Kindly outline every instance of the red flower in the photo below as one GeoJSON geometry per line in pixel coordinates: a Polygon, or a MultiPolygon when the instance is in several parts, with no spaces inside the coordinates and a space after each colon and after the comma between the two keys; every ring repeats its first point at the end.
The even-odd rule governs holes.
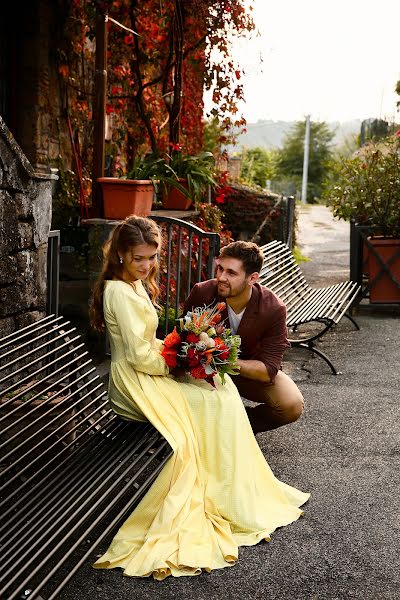
{"type": "Polygon", "coordinates": [[[176,327],[174,327],[174,329],[171,333],[166,336],[163,343],[168,348],[172,348],[178,346],[181,342],[181,338],[178,333],[176,329],[176,327]]]}
{"type": "Polygon", "coordinates": [[[124,36],[124,41],[126,45],[132,45],[134,41],[133,35],[131,34],[124,36]]]}
{"type": "Polygon", "coordinates": [[[183,147],[180,144],[171,142],[170,141],[169,145],[173,151],[181,151],[183,147]]]}
{"type": "Polygon", "coordinates": [[[222,360],[224,360],[228,358],[230,351],[230,349],[225,346],[223,347],[226,349],[221,348],[221,350],[224,350],[219,354],[219,358],[222,360]]]}
{"type": "Polygon", "coordinates": [[[117,78],[121,79],[126,76],[128,72],[124,65],[118,65],[113,68],[113,70],[114,72],[117,77],[117,78]]]}
{"type": "Polygon", "coordinates": [[[187,354],[187,358],[189,366],[190,367],[194,367],[198,365],[199,363],[199,356],[195,348],[191,347],[188,350],[187,354]]]}
{"type": "Polygon", "coordinates": [[[68,65],[63,64],[65,65],[60,65],[58,69],[59,73],[65,78],[69,75],[69,69],[68,65]]]}
{"type": "Polygon", "coordinates": [[[220,322],[221,320],[221,316],[218,312],[212,319],[211,322],[212,324],[216,324],[220,322]]]}
{"type": "Polygon", "coordinates": [[[198,342],[200,338],[195,334],[191,332],[187,335],[186,340],[189,344],[196,343],[198,342]]]}
{"type": "Polygon", "coordinates": [[[193,377],[197,379],[203,379],[207,378],[207,374],[205,370],[203,365],[198,365],[198,366],[191,369],[190,372],[193,377]]]}
{"type": "Polygon", "coordinates": [[[161,354],[165,360],[169,368],[175,368],[177,365],[177,351],[171,348],[164,347],[161,352],[161,354]]]}

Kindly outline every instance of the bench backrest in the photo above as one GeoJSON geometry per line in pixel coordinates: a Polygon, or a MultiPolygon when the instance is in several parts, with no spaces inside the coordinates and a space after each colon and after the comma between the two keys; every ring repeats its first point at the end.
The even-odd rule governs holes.
{"type": "Polygon", "coordinates": [[[43,460],[49,461],[67,453],[87,434],[100,428],[109,418],[110,412],[104,386],[75,328],[61,317],[49,316],[0,340],[0,472],[3,477],[8,470],[20,475],[26,470],[36,470],[43,460]]]}
{"type": "Polygon", "coordinates": [[[277,241],[273,241],[261,247],[264,253],[264,263],[261,271],[259,280],[260,284],[264,285],[276,293],[286,305],[288,311],[300,301],[308,297],[311,293],[312,288],[307,283],[289,248],[283,242],[277,241]]]}

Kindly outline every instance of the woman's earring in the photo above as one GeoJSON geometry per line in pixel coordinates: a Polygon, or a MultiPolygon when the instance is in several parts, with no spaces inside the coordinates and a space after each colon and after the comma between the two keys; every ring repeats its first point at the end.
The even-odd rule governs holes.
{"type": "Polygon", "coordinates": [[[123,260],[120,256],[119,260],[120,264],[123,264],[123,260]]]}

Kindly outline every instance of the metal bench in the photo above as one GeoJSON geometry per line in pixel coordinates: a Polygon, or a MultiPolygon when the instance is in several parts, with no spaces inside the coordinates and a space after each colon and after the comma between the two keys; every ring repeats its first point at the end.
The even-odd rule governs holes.
{"type": "Polygon", "coordinates": [[[298,336],[290,339],[291,345],[305,348],[316,354],[325,360],[335,375],[338,373],[328,356],[315,346],[315,341],[321,338],[331,327],[339,322],[344,315],[353,323],[358,331],[360,327],[348,312],[360,289],[359,285],[352,281],[346,281],[330,286],[318,288],[311,287],[306,281],[290,250],[283,242],[273,241],[261,247],[265,256],[259,282],[270,289],[285,303],[287,310],[287,324],[289,331],[298,336]],[[311,323],[318,324],[318,331],[307,332],[301,333],[300,327],[311,323]]]}
{"type": "Polygon", "coordinates": [[[74,327],[60,317],[49,316],[0,340],[0,542],[2,557],[0,580],[0,597],[4,599],[41,598],[39,591],[49,600],[54,598],[83,563],[95,560],[93,552],[129,513],[155,479],[172,454],[171,448],[151,424],[126,422],[120,419],[109,408],[104,386],[74,327]]]}

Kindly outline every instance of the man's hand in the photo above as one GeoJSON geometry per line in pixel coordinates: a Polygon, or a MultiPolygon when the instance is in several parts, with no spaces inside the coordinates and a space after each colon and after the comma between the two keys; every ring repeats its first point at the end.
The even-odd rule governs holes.
{"type": "Polygon", "coordinates": [[[186,372],[183,368],[179,367],[174,367],[176,368],[170,369],[169,373],[176,379],[181,378],[185,376],[186,372]]]}
{"type": "Polygon", "coordinates": [[[239,374],[244,377],[249,379],[261,381],[266,383],[270,382],[270,377],[268,373],[267,369],[264,363],[260,361],[256,360],[246,360],[238,359],[236,364],[241,368],[239,374]]]}

